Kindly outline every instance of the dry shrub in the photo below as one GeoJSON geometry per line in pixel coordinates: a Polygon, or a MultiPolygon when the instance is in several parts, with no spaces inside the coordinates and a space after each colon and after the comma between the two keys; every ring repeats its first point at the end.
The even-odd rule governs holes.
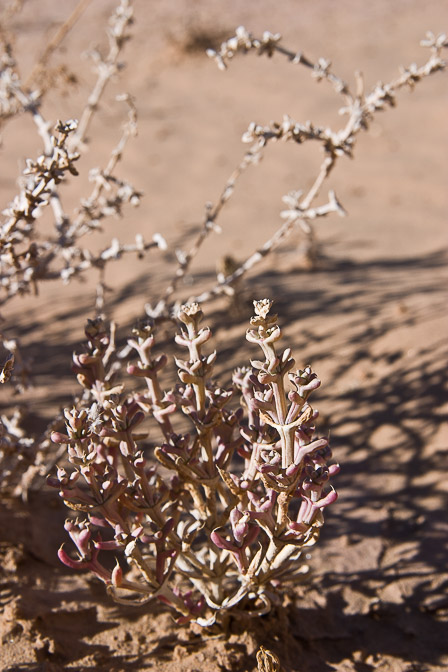
{"type": "MultiPolygon", "coordinates": [[[[219,48],[206,51],[222,71],[241,53],[286,58],[292,66],[303,66],[317,82],[327,82],[342,99],[343,124],[337,130],[288,117],[266,124],[251,122],[242,139],[250,147],[226,182],[216,203],[207,205],[199,233],[189,248],[177,251],[177,264],[163,294],[146,305],[148,321],[137,328],[126,352],[137,356],[137,363],[128,365],[127,374],[145,380],[147,390],[126,386],[113,332],[103,321],[105,268],[125,254],[145,255],[150,249],[166,247],[162,233],[125,242],[114,239],[100,251],[90,250],[88,235],[141,201],[141,194],[118,174],[119,160],[137,129],[136,103],[128,93],[119,98],[127,107],[127,119],[105,167],[90,170],[92,189],[71,215],[64,208],[64,188],[68,174],[75,179],[89,129],[107,85],[122,69],[120,60],[134,19],[131,1],[121,0],[109,20],[107,53],[92,52],[97,78],[78,120],[49,121],[41,115],[41,101],[54,80],[43,78],[53,51],[82,14],[83,1],[52,41],[27,82],[21,82],[6,28],[1,31],[0,115],[3,128],[23,114],[31,116],[42,142],[42,153],[26,162],[17,195],[4,211],[0,234],[1,304],[5,306],[23,294],[37,293],[41,284],[54,279],[67,283],[93,269],[98,270],[97,319],[88,323],[86,352],[74,356],[74,370],[85,392],[41,437],[27,437],[20,427],[20,416],[3,417],[0,454],[5,482],[23,494],[36,473],[45,474],[55,461],[54,443],[60,445],[58,460],[66,450],[70,467],[60,467],[49,483],[57,487],[67,505],[83,516],[67,519],[66,528],[78,550],[76,560],[61,548],[60,559],[73,568],[90,569],[105,582],[111,595],[120,602],[128,592],[138,604],[156,598],[175,609],[179,623],[193,620],[209,626],[219,613],[233,608],[258,615],[268,610],[286,582],[296,580],[306,571],[302,550],[316,541],[323,521],[322,510],[337,497],[325,484],[338,467],[326,465],[331,455],[327,439],[313,437],[315,414],[307,398],[320,382],[308,366],[294,372],[290,349],[278,354],[274,345],[281,334],[269,300],[256,302],[247,339],[261,346],[264,357],[235,372],[231,389],[224,389],[211,377],[215,354],[202,351],[212,332],[199,326],[202,304],[222,293],[234,298],[241,278],[299,227],[305,236],[307,261],[312,268],[317,252],[315,221],[333,214],[346,215],[333,189],[322,199],[322,189],[343,157],[353,157],[357,139],[377,113],[395,105],[398,92],[445,68],[442,51],[447,45],[446,36],[429,33],[422,43],[430,52],[424,65],[404,67],[396,79],[366,92],[361,75],[356,73],[355,91],[334,72],[328,59],[312,59],[283,45],[280,35],[267,32],[257,39],[242,27],[219,48]],[[220,230],[219,217],[243,172],[259,162],[269,144],[280,141],[296,145],[312,142],[321,148],[324,157],[309,189],[286,193],[277,231],[240,264],[228,256],[213,285],[196,297],[181,283],[207,236],[220,230]],[[180,384],[164,391],[157,375],[168,362],[165,354],[152,355],[157,323],[177,318],[184,324],[175,341],[189,351],[186,360],[176,360],[180,384]],[[121,552],[122,562],[110,569],[99,561],[100,552],[121,552]],[[183,416],[189,430],[178,431],[170,416],[183,416]],[[44,236],[38,225],[44,213],[52,224],[44,236]],[[136,428],[151,418],[154,426],[148,435],[136,428]],[[156,470],[154,457],[173,475],[164,477],[156,470]],[[284,382],[287,373],[294,388],[288,392],[284,382]]],[[[27,377],[17,341],[2,338],[7,355],[0,382],[27,377]]],[[[208,36],[198,32],[184,45],[187,52],[209,44],[208,36]]],[[[276,667],[263,651],[258,665],[276,667]]]]}

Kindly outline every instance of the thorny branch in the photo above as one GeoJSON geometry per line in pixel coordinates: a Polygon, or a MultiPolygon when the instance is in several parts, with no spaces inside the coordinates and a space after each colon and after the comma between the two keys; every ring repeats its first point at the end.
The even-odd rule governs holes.
{"type": "Polygon", "coordinates": [[[209,48],[206,53],[211,58],[215,60],[219,69],[226,70],[229,62],[237,53],[247,53],[254,50],[258,55],[266,55],[271,58],[277,52],[285,56],[293,64],[300,64],[312,70],[312,76],[319,81],[325,79],[333,85],[337,93],[341,94],[349,101],[353,100],[347,84],[330,70],[331,62],[321,57],[315,64],[301,52],[294,52],[284,47],[280,44],[282,37],[279,33],[273,34],[268,31],[264,32],[261,39],[255,38],[241,25],[236,30],[235,36],[222,43],[219,52],[209,48]]]}
{"type": "MultiPolygon", "coordinates": [[[[96,53],[97,80],[80,121],[58,122],[54,131],[39,111],[40,95],[38,91],[26,93],[14,68],[15,64],[9,52],[5,51],[0,82],[0,111],[5,118],[20,111],[31,113],[44,144],[44,153],[35,161],[28,160],[20,193],[3,213],[7,218],[0,229],[0,276],[3,295],[0,299],[1,304],[16,295],[38,290],[40,281],[60,278],[65,282],[93,267],[100,271],[99,295],[104,293],[104,269],[108,262],[130,252],[140,256],[153,247],[165,248],[165,240],[157,233],[148,243],[138,234],[134,243],[122,244],[115,238],[109,246],[96,254],[79,244],[80,239],[92,231],[99,229],[103,219],[112,216],[121,216],[124,205],[128,203],[134,206],[139,204],[140,194],[127,182],[116,177],[115,170],[129,139],[137,134],[136,108],[129,94],[118,97],[129,105],[129,114],[118,143],[112,152],[105,170],[91,169],[90,180],[95,184],[90,196],[81,202],[81,207],[72,219],[64,212],[59,185],[65,181],[66,174],[78,175],[75,163],[79,158],[78,148],[82,147],[89,124],[107,83],[119,68],[118,58],[128,36],[127,30],[132,21],[132,9],[128,0],[122,0],[111,17],[109,31],[109,52],[104,60],[96,53]],[[40,240],[37,229],[37,220],[49,204],[53,211],[55,236],[40,240]]],[[[103,305],[98,301],[98,311],[103,305]]]]}
{"type": "Polygon", "coordinates": [[[128,30],[133,22],[133,13],[131,0],[121,0],[110,19],[107,33],[109,42],[109,50],[104,59],[98,51],[91,52],[97,74],[97,80],[81,115],[76,133],[71,140],[71,149],[79,149],[85,140],[88,128],[106,87],[111,78],[116,75],[121,68],[119,57],[124,46],[129,37],[128,30]]]}
{"type": "Polygon", "coordinates": [[[205,220],[199,236],[188,253],[178,252],[178,268],[163,298],[155,306],[147,305],[146,310],[151,317],[161,319],[169,317],[179,304],[169,302],[179,282],[185,275],[195,255],[206,238],[212,231],[219,232],[220,228],[216,221],[223,207],[234,192],[236,181],[248,166],[259,161],[268,142],[291,141],[300,144],[313,140],[319,143],[325,155],[313,183],[307,192],[300,191],[292,192],[294,201],[291,201],[291,194],[284,197],[290,207],[280,215],[286,220],[266,242],[234,271],[226,276],[220,277],[214,287],[191,300],[205,301],[219,294],[233,292],[235,282],[273,250],[299,225],[307,238],[307,251],[311,265],[316,254],[313,221],[334,211],[343,216],[345,212],[332,190],[326,205],[312,207],[324,184],[341,156],[352,157],[357,136],[361,130],[367,130],[376,112],[396,105],[396,95],[400,89],[407,87],[411,89],[424,78],[447,67],[442,57],[442,49],[448,46],[446,35],[428,34],[420,45],[430,49],[430,56],[426,63],[419,67],[414,64],[402,69],[400,76],[388,84],[378,83],[369,94],[364,95],[364,85],[360,74],[356,73],[356,93],[352,94],[347,84],[331,71],[331,62],[320,57],[315,63],[300,52],[294,52],[280,45],[281,35],[265,32],[261,39],[252,37],[242,26],[236,30],[236,35],[222,44],[219,50],[207,50],[208,56],[215,60],[221,70],[226,70],[229,62],[236,54],[254,52],[271,57],[276,53],[283,55],[293,64],[300,64],[311,70],[311,74],[317,81],[326,80],[332,84],[336,92],[344,97],[345,105],[339,112],[348,117],[345,126],[335,132],[332,128],[315,126],[312,122],[299,123],[285,115],[283,122],[271,122],[267,127],[251,122],[241,141],[252,144],[242,162],[229,179],[216,205],[208,205],[205,220]]]}

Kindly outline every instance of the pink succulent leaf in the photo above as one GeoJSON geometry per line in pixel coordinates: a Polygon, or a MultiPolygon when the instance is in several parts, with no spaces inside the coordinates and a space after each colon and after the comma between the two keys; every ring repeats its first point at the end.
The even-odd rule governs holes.
{"type": "Polygon", "coordinates": [[[315,506],[320,509],[325,507],[328,506],[333,503],[338,499],[338,494],[333,488],[325,497],[319,500],[315,503],[315,506]]]}
{"type": "Polygon", "coordinates": [[[250,525],[244,541],[243,547],[247,547],[251,545],[255,542],[258,537],[260,531],[260,527],[257,525],[250,525]]]}
{"type": "Polygon", "coordinates": [[[67,554],[62,545],[58,551],[58,556],[61,562],[67,566],[73,569],[80,569],[84,570],[88,569],[87,565],[85,560],[80,559],[74,560],[67,554]]]}
{"type": "Polygon", "coordinates": [[[148,367],[141,367],[137,365],[129,364],[126,370],[128,374],[137,377],[150,377],[151,375],[151,367],[147,366],[148,367]]]}
{"type": "Polygon", "coordinates": [[[248,532],[249,525],[248,524],[248,517],[243,515],[238,509],[233,509],[230,514],[230,519],[231,521],[233,534],[235,539],[239,544],[243,544],[243,543],[248,532]]]}
{"type": "Polygon", "coordinates": [[[53,431],[50,436],[52,442],[58,444],[66,444],[75,443],[77,439],[72,439],[66,434],[57,431],[53,431]]]}
{"type": "Polygon", "coordinates": [[[308,530],[308,526],[304,523],[303,522],[299,523],[294,521],[290,521],[288,525],[288,529],[293,531],[301,533],[304,532],[308,530]]]}
{"type": "Polygon", "coordinates": [[[219,548],[223,550],[227,550],[233,553],[239,552],[239,547],[232,543],[228,541],[218,533],[214,530],[210,535],[212,542],[219,548]]]}
{"type": "Polygon", "coordinates": [[[280,536],[281,540],[286,541],[293,541],[298,542],[303,541],[306,534],[310,530],[310,525],[303,522],[299,523],[292,521],[290,521],[285,532],[280,536]]]}
{"type": "Polygon", "coordinates": [[[299,464],[303,459],[307,455],[313,452],[318,450],[325,449],[328,445],[328,439],[324,438],[320,438],[313,441],[309,442],[305,445],[296,446],[295,453],[294,463],[299,464]]]}
{"type": "Polygon", "coordinates": [[[272,476],[278,475],[279,471],[279,466],[268,463],[264,463],[260,465],[259,464],[258,470],[263,474],[269,474],[272,476]]]}
{"type": "Polygon", "coordinates": [[[123,579],[123,571],[118,562],[117,560],[116,564],[111,574],[111,581],[112,585],[116,588],[118,588],[122,585],[123,579]]]}
{"type": "Polygon", "coordinates": [[[287,467],[285,471],[286,476],[291,477],[293,477],[300,469],[300,464],[294,464],[294,463],[287,467]]]}
{"type": "Polygon", "coordinates": [[[72,569],[81,570],[89,570],[105,582],[110,584],[111,578],[111,572],[105,568],[97,561],[96,556],[89,560],[84,559],[74,560],[67,554],[62,545],[58,552],[58,556],[61,562],[72,569]]]}
{"type": "Polygon", "coordinates": [[[155,405],[153,408],[153,415],[157,422],[163,423],[165,417],[174,413],[177,409],[176,404],[171,404],[163,407],[161,406],[156,407],[155,405]]]}
{"type": "Polygon", "coordinates": [[[257,521],[262,526],[267,528],[272,531],[275,527],[275,521],[273,513],[277,495],[277,493],[273,490],[269,488],[267,497],[261,498],[257,495],[251,492],[248,492],[249,499],[256,510],[245,511],[245,514],[253,521],[257,521]]]}
{"type": "Polygon", "coordinates": [[[67,518],[64,525],[64,529],[69,533],[70,537],[77,548],[82,557],[90,557],[92,547],[90,542],[91,538],[91,532],[84,522],[73,521],[67,518]]]}

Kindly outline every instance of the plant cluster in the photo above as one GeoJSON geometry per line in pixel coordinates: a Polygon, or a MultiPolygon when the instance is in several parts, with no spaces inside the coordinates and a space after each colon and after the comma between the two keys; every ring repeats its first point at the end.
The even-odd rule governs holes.
{"type": "Polygon", "coordinates": [[[81,198],[79,206],[71,216],[64,209],[63,187],[68,176],[78,176],[77,163],[83,150],[91,122],[107,84],[121,70],[120,55],[129,35],[129,30],[133,20],[133,10],[129,0],[122,0],[111,15],[108,31],[109,50],[103,56],[98,50],[91,53],[96,75],[96,81],[78,120],[58,121],[52,130],[52,123],[45,119],[40,109],[45,88],[36,88],[32,79],[27,87],[21,82],[10,45],[3,40],[3,56],[0,62],[0,120],[4,122],[24,113],[30,114],[43,142],[43,152],[34,160],[28,159],[20,181],[20,191],[3,213],[4,219],[0,226],[0,306],[15,296],[32,292],[36,295],[41,282],[60,279],[65,283],[93,268],[99,272],[98,309],[103,305],[104,271],[108,262],[119,259],[126,253],[135,253],[140,257],[155,246],[165,250],[166,243],[160,234],[155,234],[150,242],[139,233],[134,241],[125,244],[114,238],[103,250],[95,251],[83,241],[94,231],[100,230],[108,218],[122,216],[125,205],[139,206],[141,194],[127,181],[116,176],[116,168],[128,142],[137,132],[136,110],[132,98],[126,93],[117,98],[128,105],[128,118],[123,127],[120,138],[104,168],[91,168],[89,178],[93,186],[90,194],[81,198]],[[51,210],[52,232],[42,236],[38,221],[51,210]]]}
{"type": "MultiPolygon", "coordinates": [[[[108,49],[103,55],[98,49],[91,52],[96,81],[77,120],[50,122],[42,115],[41,104],[47,88],[44,75],[53,52],[84,11],[88,2],[81,0],[73,13],[50,42],[27,80],[22,83],[6,28],[0,31],[0,122],[4,125],[25,114],[30,115],[43,142],[43,153],[34,160],[28,159],[17,196],[4,212],[5,218],[0,227],[0,305],[17,295],[37,291],[40,283],[58,278],[67,283],[92,268],[98,270],[97,310],[104,309],[105,267],[129,252],[142,256],[152,247],[166,248],[166,242],[159,233],[147,242],[140,233],[133,242],[122,243],[116,238],[99,253],[83,242],[88,234],[101,229],[107,218],[121,216],[126,205],[139,205],[142,196],[130,183],[116,175],[116,168],[129,140],[137,134],[136,109],[132,98],[127,92],[118,98],[128,104],[128,119],[105,167],[92,167],[89,173],[93,186],[91,193],[80,198],[80,205],[72,216],[64,208],[63,188],[67,175],[75,176],[93,118],[98,112],[99,104],[108,84],[123,68],[121,57],[133,23],[132,0],[120,0],[111,15],[107,31],[108,49]],[[37,219],[51,210],[53,231],[43,234],[37,219]]],[[[305,257],[310,267],[316,263],[317,248],[314,221],[335,212],[343,216],[346,212],[331,188],[326,203],[316,203],[323,186],[341,157],[352,157],[358,134],[367,127],[378,112],[396,104],[396,94],[405,87],[412,89],[424,78],[447,67],[441,52],[447,45],[446,35],[428,34],[421,44],[430,50],[430,57],[421,67],[414,64],[402,69],[398,78],[386,84],[380,82],[367,94],[360,72],[355,73],[355,91],[332,70],[331,62],[324,58],[312,59],[283,45],[281,35],[267,32],[257,39],[240,25],[233,37],[223,43],[219,49],[208,49],[207,53],[223,71],[239,53],[285,57],[291,64],[306,67],[316,81],[328,81],[344,101],[340,112],[347,122],[339,129],[316,125],[310,121],[298,122],[286,114],[282,120],[263,124],[251,122],[241,140],[251,145],[226,182],[216,203],[207,202],[201,230],[188,249],[176,249],[177,265],[161,296],[144,306],[148,315],[157,319],[172,319],[185,298],[185,289],[176,297],[198,251],[212,232],[220,232],[219,215],[234,192],[239,178],[248,167],[259,162],[267,145],[280,140],[302,145],[311,140],[323,150],[323,160],[310,188],[306,192],[300,187],[284,196],[286,207],[280,212],[281,223],[274,227],[274,233],[244,261],[231,264],[226,272],[218,272],[216,280],[202,295],[187,298],[203,303],[218,295],[234,295],[243,276],[275,249],[299,226],[305,236],[305,257]]]]}
{"type": "Polygon", "coordinates": [[[336,492],[326,484],[339,468],[328,464],[331,454],[327,438],[315,438],[315,421],[318,414],[309,403],[310,394],[321,385],[312,368],[296,369],[290,349],[278,350],[281,331],[269,300],[254,301],[255,311],[245,338],[261,349],[263,358],[235,371],[230,389],[221,387],[212,376],[217,352],[206,353],[212,331],[199,325],[204,315],[198,304],[184,305],[177,314],[182,326],[174,341],[187,352],[184,359],[175,358],[180,383],[164,392],[161,374],[168,361],[167,355],[155,353],[155,333],[152,325],[138,327],[129,343],[138,361],[127,365],[127,374],[146,384],[146,389],[126,391],[123,382],[117,382],[113,345],[102,320],[90,321],[86,330],[88,351],[74,356],[74,370],[85,392],[83,405],[65,411],[66,433],[54,432],[51,440],[67,446],[70,468],[59,468],[56,476],[48,479],[77,517],[67,519],[65,527],[77,549],[76,559],[61,547],[58,557],[71,568],[89,570],[105,582],[114,600],[142,604],[156,598],[176,611],[179,624],[193,620],[202,625],[212,625],[221,610],[238,609],[251,614],[267,613],[281,586],[308,571],[302,553],[318,539],[325,507],[336,500],[336,492]],[[111,551],[116,559],[115,567],[102,560],[103,551],[111,551]],[[153,422],[149,434],[143,429],[147,418],[153,422]]]}
{"type": "MultiPolygon", "coordinates": [[[[325,485],[339,467],[327,464],[331,456],[327,438],[314,438],[316,413],[309,403],[310,395],[321,383],[310,367],[296,370],[290,351],[277,352],[280,330],[269,301],[257,301],[247,340],[262,349],[263,357],[236,371],[229,389],[221,388],[212,376],[216,353],[207,352],[211,331],[200,326],[203,303],[222,293],[234,297],[243,276],[282,243],[299,226],[305,235],[310,266],[316,258],[315,221],[332,213],[346,214],[333,189],[319,202],[324,184],[342,157],[352,157],[357,139],[378,112],[395,105],[398,92],[447,67],[441,51],[448,46],[446,36],[429,33],[422,43],[430,52],[425,64],[403,68],[397,78],[366,93],[361,75],[356,74],[354,89],[334,73],[328,59],[314,59],[284,47],[280,35],[267,32],[257,39],[241,26],[233,37],[208,54],[223,71],[238,53],[285,57],[291,64],[306,67],[316,81],[328,81],[342,100],[343,125],[336,129],[289,117],[268,124],[252,122],[241,139],[250,146],[224,186],[215,204],[207,203],[201,230],[188,248],[177,251],[177,265],[162,294],[144,307],[150,322],[137,328],[128,346],[137,360],[129,365],[126,387],[112,329],[107,329],[102,315],[87,324],[87,351],[74,357],[74,369],[84,392],[71,409],[65,409],[63,423],[56,418],[41,438],[29,438],[21,426],[21,413],[0,417],[0,486],[19,483],[24,493],[36,472],[48,472],[57,461],[62,465],[49,481],[76,515],[65,526],[77,549],[77,558],[62,548],[58,555],[67,566],[96,573],[116,600],[140,604],[156,599],[172,607],[180,623],[192,620],[206,626],[229,609],[258,614],[268,611],[284,583],[300,578],[307,569],[303,550],[317,541],[325,507],[336,499],[336,492],[325,485]],[[272,235],[241,264],[229,256],[210,287],[201,296],[187,298],[182,283],[203,243],[212,232],[220,233],[219,215],[234,193],[239,177],[262,158],[266,146],[281,140],[300,146],[311,141],[323,151],[323,161],[308,190],[298,189],[283,196],[285,205],[272,235]],[[177,317],[183,326],[175,341],[187,354],[175,361],[180,383],[168,390],[163,382],[168,356],[154,352],[157,322],[177,317]],[[62,461],[67,447],[69,466],[62,461]]],[[[103,315],[106,266],[129,252],[142,256],[150,247],[166,248],[164,238],[158,233],[148,243],[141,234],[127,244],[115,239],[96,252],[85,242],[91,232],[100,230],[108,218],[122,216],[126,205],[139,205],[141,194],[115,170],[137,128],[136,106],[128,93],[119,96],[129,110],[125,125],[105,167],[90,168],[91,192],[79,198],[79,206],[70,216],[64,207],[63,189],[68,176],[76,178],[92,121],[108,83],[122,70],[121,56],[133,21],[132,0],[120,0],[110,18],[107,53],[92,52],[96,80],[78,120],[48,122],[40,109],[46,88],[42,79],[53,50],[88,4],[82,1],[49,45],[34,73],[23,83],[5,30],[0,29],[0,121],[3,126],[23,117],[32,119],[44,146],[38,158],[27,161],[17,195],[4,211],[0,229],[0,306],[20,295],[38,291],[41,282],[58,279],[68,282],[93,268],[100,272],[95,313],[103,315]],[[45,214],[52,227],[39,226],[45,214]]],[[[8,355],[0,375],[1,384],[13,380],[24,388],[29,373],[16,340],[9,336],[1,338],[8,355]]]]}
{"type": "Polygon", "coordinates": [[[388,83],[378,82],[368,94],[360,71],[355,71],[355,91],[333,71],[331,62],[324,57],[314,61],[300,52],[295,52],[283,46],[281,35],[265,31],[261,38],[256,38],[241,25],[233,37],[223,43],[218,50],[208,49],[206,54],[216,62],[220,70],[225,70],[237,54],[278,55],[285,57],[294,66],[301,65],[308,69],[315,81],[328,81],[344,102],[338,113],[347,120],[340,129],[316,125],[312,121],[298,122],[286,114],[281,121],[271,121],[268,125],[251,122],[241,140],[250,145],[242,160],[228,179],[216,204],[207,204],[202,230],[189,252],[179,254],[179,266],[163,297],[155,306],[147,305],[145,310],[153,317],[167,317],[173,309],[172,296],[206,237],[213,231],[221,231],[217,221],[219,214],[234,192],[238,180],[247,168],[259,162],[269,144],[277,141],[290,142],[301,146],[309,140],[320,146],[323,153],[323,159],[309,189],[298,188],[286,194],[283,198],[286,208],[280,212],[281,224],[276,227],[273,234],[242,262],[226,274],[219,274],[215,285],[193,299],[201,303],[223,294],[232,295],[237,290],[240,279],[281,244],[299,227],[306,238],[300,249],[308,268],[314,268],[320,253],[314,225],[317,220],[332,213],[344,216],[345,211],[334,191],[330,188],[327,202],[316,204],[326,181],[342,157],[353,158],[357,137],[361,131],[366,131],[377,113],[397,104],[397,92],[404,88],[411,90],[423,79],[446,68],[446,62],[442,57],[442,50],[448,46],[447,35],[428,33],[420,45],[430,51],[429,59],[421,67],[413,63],[407,67],[400,67],[400,76],[388,83]]]}

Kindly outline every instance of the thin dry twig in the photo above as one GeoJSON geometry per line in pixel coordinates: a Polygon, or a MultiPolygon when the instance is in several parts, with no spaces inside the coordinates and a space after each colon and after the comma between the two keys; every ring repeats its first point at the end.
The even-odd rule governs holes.
{"type": "Polygon", "coordinates": [[[216,61],[220,69],[225,70],[230,60],[238,53],[247,53],[251,51],[271,57],[275,53],[283,54],[292,64],[301,64],[310,69],[314,78],[319,81],[323,79],[329,81],[338,93],[344,97],[345,105],[339,112],[348,116],[346,124],[338,130],[316,126],[309,121],[302,124],[285,115],[283,122],[272,122],[266,127],[252,122],[243,136],[242,141],[252,143],[242,162],[229,179],[215,207],[208,205],[208,210],[202,230],[188,253],[178,252],[178,268],[166,291],[164,298],[154,306],[147,304],[145,308],[150,316],[157,319],[170,318],[180,303],[169,301],[207,236],[213,231],[221,231],[216,220],[234,190],[236,181],[246,167],[259,161],[268,143],[283,140],[301,144],[313,140],[319,143],[324,153],[324,158],[311,187],[304,193],[299,190],[283,197],[290,207],[280,215],[286,220],[264,244],[229,275],[220,278],[212,288],[194,298],[190,296],[189,300],[205,301],[223,293],[232,293],[233,284],[278,246],[299,225],[308,239],[307,253],[312,258],[316,255],[316,237],[312,221],[333,211],[344,216],[345,211],[333,191],[329,191],[329,201],[326,205],[311,207],[341,156],[352,157],[357,137],[362,130],[367,130],[371,121],[376,113],[396,104],[396,94],[405,86],[412,90],[419,81],[436,72],[445,69],[446,63],[441,56],[442,49],[448,46],[446,36],[429,33],[421,45],[430,49],[431,53],[426,63],[419,67],[413,64],[406,68],[401,68],[400,76],[388,84],[378,83],[368,95],[364,95],[364,86],[361,74],[355,72],[356,94],[352,94],[347,84],[330,70],[331,62],[321,58],[314,62],[300,52],[294,52],[280,45],[281,35],[265,32],[261,39],[254,38],[241,26],[234,37],[223,43],[219,51],[208,50],[207,54],[216,61]]]}
{"type": "Polygon", "coordinates": [[[128,29],[133,24],[133,10],[130,0],[121,0],[109,21],[109,28],[107,32],[109,41],[109,50],[104,59],[98,51],[93,51],[90,55],[94,62],[97,75],[97,79],[78,123],[78,128],[71,141],[71,149],[80,148],[85,140],[88,129],[95,111],[109,81],[120,69],[119,57],[125,44],[129,37],[128,29]]]}
{"type": "MultiPolygon", "coordinates": [[[[77,214],[71,219],[64,210],[60,189],[66,174],[78,175],[74,164],[80,156],[76,148],[80,147],[95,109],[108,81],[119,68],[118,57],[127,38],[127,29],[132,20],[132,9],[128,0],[122,0],[111,17],[109,28],[109,53],[104,61],[100,59],[97,64],[98,79],[81,118],[82,127],[74,120],[58,122],[55,133],[39,111],[39,92],[26,93],[14,69],[13,61],[8,62],[3,72],[4,95],[0,97],[5,103],[5,113],[12,100],[17,102],[17,107],[10,110],[11,114],[19,109],[30,113],[44,143],[44,153],[35,161],[28,160],[20,193],[5,212],[7,218],[0,230],[1,283],[4,295],[0,301],[4,302],[16,295],[38,290],[39,282],[60,278],[66,282],[92,268],[100,271],[100,288],[96,297],[104,295],[104,268],[109,261],[119,259],[125,254],[134,253],[141,257],[152,247],[165,248],[165,242],[161,234],[157,234],[147,243],[139,233],[133,243],[122,244],[117,238],[97,254],[80,245],[80,239],[92,231],[100,228],[103,219],[113,216],[121,216],[123,208],[127,203],[136,206],[140,201],[140,195],[130,183],[117,177],[115,171],[129,140],[137,135],[137,118],[135,104],[128,94],[117,97],[128,105],[128,117],[116,146],[112,151],[105,169],[95,168],[90,171],[90,179],[94,184],[91,194],[83,200],[77,214]],[[36,239],[36,221],[48,204],[53,210],[55,236],[40,240],[36,239]]],[[[97,306],[103,301],[97,298],[97,306]]]]}

